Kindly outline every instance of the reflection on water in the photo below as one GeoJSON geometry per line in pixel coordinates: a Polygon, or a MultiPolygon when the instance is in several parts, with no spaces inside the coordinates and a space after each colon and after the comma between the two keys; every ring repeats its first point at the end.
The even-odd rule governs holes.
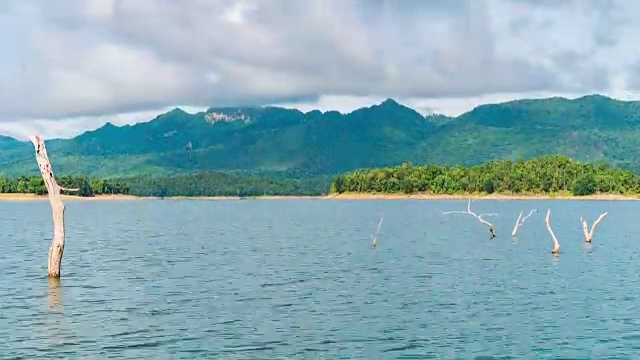
{"type": "MultiPolygon", "coordinates": [[[[36,323],[36,327],[40,336],[48,346],[53,347],[71,343],[77,338],[75,329],[69,326],[65,312],[64,305],[64,298],[63,294],[64,290],[61,279],[52,278],[47,276],[48,282],[46,310],[42,317],[43,324],[36,323]]],[[[59,357],[67,354],[62,348],[58,353],[59,357]]]]}
{"type": "Polygon", "coordinates": [[[49,283],[48,299],[49,301],[49,310],[58,313],[64,313],[64,308],[62,292],[62,283],[61,279],[49,277],[48,279],[49,283]]]}
{"type": "Polygon", "coordinates": [[[554,208],[554,231],[562,243],[562,253],[550,257],[553,243],[540,216],[527,221],[512,241],[504,236],[488,241],[485,228],[474,219],[438,217],[439,212],[464,208],[467,201],[166,201],[69,202],[67,209],[67,232],[62,279],[47,279],[46,256],[50,242],[42,240],[52,228],[49,203],[0,203],[0,359],[19,358],[86,359],[111,357],[125,359],[350,359],[442,358],[471,359],[481,357],[539,359],[632,358],[640,347],[640,297],[632,290],[640,287],[640,243],[634,237],[640,230],[635,202],[548,201],[504,202],[476,201],[478,211],[499,214],[494,223],[498,234],[511,233],[512,219],[523,207],[554,208]],[[612,215],[598,229],[598,240],[585,251],[583,235],[576,223],[576,213],[596,217],[604,206],[612,215]],[[376,229],[381,213],[385,214],[385,226],[375,251],[371,251],[371,229],[376,229]]]}

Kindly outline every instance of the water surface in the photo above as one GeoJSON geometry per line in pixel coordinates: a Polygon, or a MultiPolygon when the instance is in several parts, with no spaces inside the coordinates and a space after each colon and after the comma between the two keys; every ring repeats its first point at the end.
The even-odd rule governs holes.
{"type": "Polygon", "coordinates": [[[640,285],[639,203],[616,201],[474,201],[471,208],[477,212],[497,212],[500,216],[487,218],[496,224],[497,239],[490,240],[487,228],[468,215],[440,215],[440,210],[466,210],[466,201],[374,200],[321,200],[165,201],[71,202],[67,203],[67,240],[60,283],[50,283],[46,276],[46,260],[52,229],[50,208],[48,202],[0,202],[0,358],[6,358],[241,359],[468,359],[478,356],[525,359],[580,358],[627,358],[640,352],[640,301],[636,291],[640,285]],[[590,225],[601,211],[608,211],[590,246],[585,246],[579,216],[586,216],[590,225]],[[562,246],[558,258],[549,253],[554,246],[543,224],[547,208],[551,208],[551,223],[562,246]],[[540,208],[520,230],[516,240],[510,236],[519,211],[540,208]],[[371,249],[371,236],[381,216],[385,216],[377,248],[371,249]]]}

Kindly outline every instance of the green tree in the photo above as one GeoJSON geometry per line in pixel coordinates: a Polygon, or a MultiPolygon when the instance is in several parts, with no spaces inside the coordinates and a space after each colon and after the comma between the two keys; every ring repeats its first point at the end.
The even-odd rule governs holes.
{"type": "Polygon", "coordinates": [[[580,176],[573,181],[572,188],[571,190],[574,196],[585,196],[594,194],[596,191],[596,183],[594,175],[590,173],[580,175],[580,176]]]}
{"type": "Polygon", "coordinates": [[[514,163],[508,160],[492,161],[467,168],[435,165],[415,166],[408,163],[395,167],[357,171],[337,176],[331,188],[331,193],[352,192],[362,192],[411,193],[422,192],[438,194],[452,194],[485,192],[511,194],[515,193],[536,194],[555,193],[561,191],[570,191],[575,195],[588,195],[596,193],[637,194],[640,190],[640,177],[631,171],[608,167],[601,163],[597,165],[575,161],[563,156],[548,155],[528,160],[520,159],[514,163]]]}

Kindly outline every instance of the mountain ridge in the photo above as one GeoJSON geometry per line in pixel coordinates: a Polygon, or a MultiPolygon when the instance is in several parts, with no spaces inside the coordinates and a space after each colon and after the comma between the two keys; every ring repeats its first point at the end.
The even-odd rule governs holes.
{"type": "MultiPolygon", "coordinates": [[[[364,168],[393,166],[406,162],[417,164],[427,163],[470,166],[490,160],[528,158],[549,154],[565,155],[577,160],[602,161],[640,171],[640,144],[635,140],[640,134],[640,102],[616,100],[599,94],[592,94],[572,99],[558,97],[513,100],[499,103],[479,105],[455,118],[440,114],[425,115],[390,98],[379,103],[347,112],[311,110],[306,112],[277,106],[209,108],[205,111],[191,114],[179,108],[158,115],[149,121],[119,126],[108,122],[94,130],[86,131],[72,138],[46,140],[51,160],[57,172],[107,177],[118,176],[177,174],[203,171],[292,172],[303,174],[334,174],[364,168]]],[[[30,143],[0,135],[0,175],[17,176],[37,172],[30,143]]]]}
{"type": "MultiPolygon", "coordinates": [[[[322,114],[333,113],[341,115],[348,115],[359,110],[365,109],[390,103],[398,105],[414,111],[419,114],[421,114],[416,110],[399,102],[392,98],[387,98],[380,103],[358,108],[348,112],[342,112],[332,109],[323,111],[318,109],[314,109],[304,112],[297,109],[270,105],[266,106],[213,107],[209,107],[206,111],[191,113],[187,112],[180,107],[176,107],[164,113],[159,114],[152,119],[131,124],[116,125],[109,121],[97,128],[92,130],[87,130],[77,135],[70,138],[47,138],[46,141],[59,140],[70,140],[89,132],[93,132],[101,129],[104,127],[112,127],[119,128],[148,123],[170,114],[175,113],[181,113],[186,115],[195,116],[200,114],[205,115],[212,112],[225,112],[239,110],[254,110],[275,109],[287,111],[296,111],[305,115],[309,115],[315,113],[322,114]]],[[[433,113],[421,115],[427,119],[441,117],[451,119],[459,119],[478,108],[487,107],[498,105],[505,105],[518,104],[530,102],[541,102],[555,100],[560,100],[569,102],[590,99],[602,99],[613,102],[624,103],[636,103],[640,104],[640,100],[622,100],[595,93],[581,96],[574,98],[570,98],[559,96],[553,96],[542,98],[526,98],[510,100],[500,102],[480,104],[456,116],[452,116],[440,113],[433,113]]],[[[22,143],[29,143],[29,140],[20,140],[15,137],[5,134],[0,133],[0,143],[6,139],[13,140],[22,143]]]]}

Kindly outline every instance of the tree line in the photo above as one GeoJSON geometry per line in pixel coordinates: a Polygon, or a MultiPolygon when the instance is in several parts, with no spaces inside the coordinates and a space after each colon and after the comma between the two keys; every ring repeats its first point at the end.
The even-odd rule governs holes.
{"type": "MultiPolygon", "coordinates": [[[[81,176],[76,176],[64,175],[56,178],[59,185],[66,188],[78,188],[77,192],[69,193],[85,197],[106,194],[129,194],[129,186],[127,183],[120,181],[91,178],[81,176]]],[[[48,193],[43,178],[39,175],[37,176],[23,176],[13,179],[5,177],[0,177],[0,193],[14,193],[43,195],[48,193]]]]}
{"type": "Polygon", "coordinates": [[[183,196],[191,197],[198,196],[238,196],[242,197],[287,195],[294,196],[313,196],[327,194],[333,177],[327,176],[290,177],[272,174],[246,174],[226,172],[204,172],[200,173],[158,177],[142,176],[126,180],[130,187],[129,194],[139,196],[153,196],[160,197],[183,196]]]}
{"type": "Polygon", "coordinates": [[[537,194],[570,193],[576,196],[584,196],[598,193],[621,194],[640,194],[640,177],[634,172],[609,166],[603,163],[598,164],[578,162],[564,156],[548,155],[528,160],[521,159],[514,162],[510,160],[490,161],[483,164],[469,167],[440,165],[413,166],[409,162],[395,167],[355,171],[335,177],[330,189],[330,193],[402,193],[407,194],[420,193],[443,194],[474,194],[478,193],[523,194],[537,194]]]}
{"type": "MultiPolygon", "coordinates": [[[[174,196],[219,196],[306,195],[311,196],[329,193],[389,193],[472,194],[482,193],[519,194],[538,194],[569,193],[579,196],[599,193],[620,194],[640,194],[640,177],[631,171],[613,167],[603,163],[598,164],[578,162],[564,156],[548,155],[528,160],[508,161],[492,161],[471,167],[440,165],[413,166],[410,162],[394,167],[354,171],[333,177],[329,175],[251,173],[237,172],[209,172],[164,176],[143,176],[113,179],[90,178],[77,175],[65,175],[57,177],[58,184],[67,188],[78,188],[77,196],[90,196],[106,194],[125,194],[137,196],[169,197],[174,196]]],[[[43,195],[47,193],[41,176],[23,176],[15,179],[0,177],[0,193],[29,193],[43,195]]]]}
{"type": "MultiPolygon", "coordinates": [[[[143,176],[113,179],[90,178],[82,176],[65,175],[56,177],[57,184],[66,188],[77,188],[78,192],[69,192],[69,195],[76,195],[84,197],[89,197],[97,195],[120,194],[156,197],[185,196],[189,197],[198,196],[241,196],[286,195],[312,196],[326,194],[333,179],[329,176],[297,176],[269,174],[243,174],[220,172],[205,172],[201,173],[166,176],[143,176]]],[[[22,176],[17,178],[0,177],[0,193],[13,193],[45,195],[47,191],[42,176],[22,176]]]]}

